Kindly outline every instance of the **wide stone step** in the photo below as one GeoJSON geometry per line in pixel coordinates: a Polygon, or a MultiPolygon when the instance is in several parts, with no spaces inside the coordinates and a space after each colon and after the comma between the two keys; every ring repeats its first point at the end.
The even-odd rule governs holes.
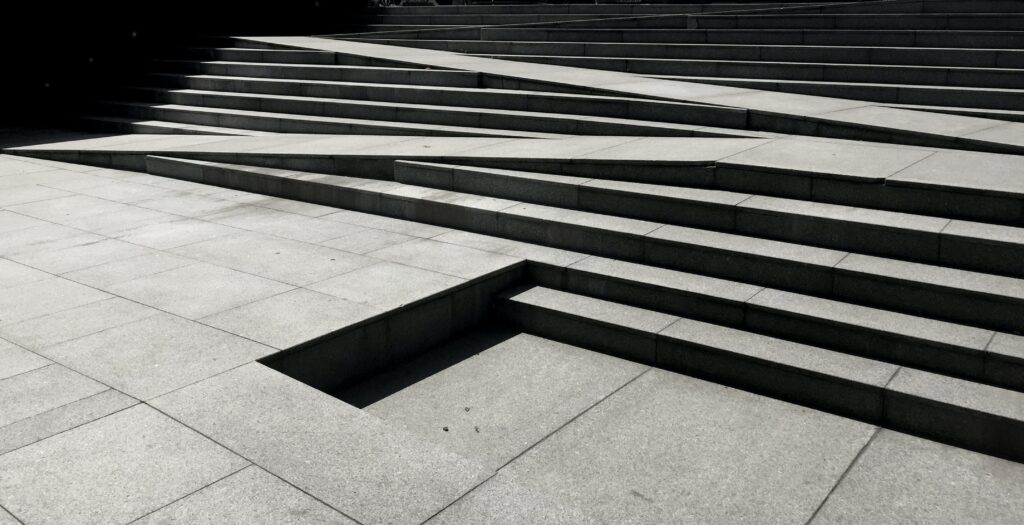
{"type": "Polygon", "coordinates": [[[583,42],[672,43],[833,46],[922,47],[933,48],[978,48],[1015,50],[1024,47],[1024,31],[959,31],[888,29],[867,28],[858,30],[813,29],[806,30],[780,29],[673,29],[669,30],[649,29],[630,30],[616,29],[561,28],[482,28],[479,35],[482,40],[506,41],[511,40],[583,42]]]}
{"type": "Polygon", "coordinates": [[[879,424],[896,430],[913,432],[947,443],[1020,461],[1024,459],[1024,393],[1008,390],[805,345],[563,291],[538,286],[508,292],[499,303],[500,312],[528,332],[575,345],[587,347],[835,413],[879,424]]]}
{"type": "Polygon", "coordinates": [[[268,49],[237,47],[195,47],[181,50],[181,55],[191,60],[204,60],[250,62],[336,65],[337,54],[323,51],[280,49],[268,49]]]}
{"type": "Polygon", "coordinates": [[[304,80],[311,81],[333,81],[424,86],[479,87],[481,82],[479,73],[465,71],[435,70],[408,68],[280,63],[270,62],[217,60],[213,61],[160,60],[152,63],[153,69],[162,72],[174,71],[182,73],[239,77],[304,80]]]}
{"type": "Polygon", "coordinates": [[[918,105],[928,105],[1016,111],[1024,109],[1024,90],[1016,89],[959,87],[916,85],[837,82],[757,79],[751,78],[696,77],[678,76],[655,76],[667,80],[691,81],[717,85],[838,98],[846,98],[873,102],[918,105]]]}
{"type": "MultiPolygon", "coordinates": [[[[512,134],[504,136],[524,136],[518,133],[643,136],[724,136],[725,131],[717,129],[707,134],[702,133],[700,124],[692,125],[550,112],[502,110],[429,104],[416,104],[347,99],[211,91],[187,89],[171,90],[148,88],[134,88],[126,92],[147,101],[195,107],[224,108],[247,111],[270,112],[282,115],[309,116],[329,118],[387,121],[438,126],[490,129],[489,135],[512,134]]],[[[726,114],[742,116],[742,112],[731,112],[726,114]]],[[[704,110],[698,106],[695,111],[704,110]]]]}
{"type": "Polygon", "coordinates": [[[104,116],[84,116],[81,120],[91,127],[101,130],[125,133],[160,134],[190,134],[213,135],[242,136],[261,136],[272,135],[276,133],[244,129],[197,125],[155,120],[141,120],[130,118],[124,118],[104,116]]]}
{"type": "Polygon", "coordinates": [[[509,54],[478,55],[490,58],[634,73],[644,75],[731,78],[755,78],[765,80],[784,80],[911,85],[929,85],[954,87],[978,87],[1016,89],[1024,88],[1024,69],[962,68],[935,66],[911,66],[899,65],[816,63],[726,60],[699,60],[573,56],[509,54]]]}
{"type": "Polygon", "coordinates": [[[234,128],[281,133],[330,134],[361,134],[438,136],[546,138],[559,136],[554,134],[430,124],[420,124],[366,119],[305,115],[298,114],[173,104],[120,102],[106,102],[97,106],[123,118],[135,118],[149,120],[159,120],[196,125],[234,128]]]}
{"type": "MultiPolygon", "coordinates": [[[[1024,259],[1024,245],[1006,238],[1002,243],[986,237],[974,237],[968,232],[986,230],[990,225],[957,221],[954,230],[960,233],[943,234],[944,230],[952,223],[950,219],[737,192],[547,174],[530,172],[411,161],[396,161],[394,176],[397,182],[626,217],[715,230],[942,265],[957,265],[974,271],[1003,273],[1006,268],[1005,260],[962,259],[951,254],[973,253],[983,244],[994,247],[1016,259],[1024,259]]],[[[1017,237],[1024,241],[1024,230],[1020,230],[1017,237]]]]}
{"type": "Polygon", "coordinates": [[[205,75],[153,75],[149,77],[161,86],[192,90],[330,98],[409,104],[423,104],[436,105],[439,100],[445,101],[448,106],[585,115],[689,124],[699,124],[743,129],[746,125],[746,111],[734,108],[658,101],[633,98],[534,91],[468,87],[440,87],[379,83],[343,82],[205,75]]]}
{"type": "Polygon", "coordinates": [[[638,3],[574,4],[519,4],[424,6],[393,6],[378,11],[393,14],[577,14],[603,14],[624,16],[710,12],[726,10],[774,8],[800,4],[797,2],[750,2],[722,2],[646,4],[638,3]]]}
{"type": "Polygon", "coordinates": [[[951,107],[931,105],[899,104],[891,104],[885,104],[889,107],[905,109],[943,113],[956,115],[967,116],[1000,120],[1011,122],[1024,122],[1024,111],[1020,110],[1006,110],[958,107],[951,107]]]}
{"type": "MultiPolygon", "coordinates": [[[[573,28],[622,29],[684,29],[688,28],[711,29],[818,30],[931,30],[1014,31],[1019,30],[1024,22],[1024,14],[1020,13],[868,13],[846,14],[745,14],[712,14],[696,16],[663,16],[620,18],[606,18],[598,17],[570,22],[573,28]]],[[[437,25],[446,25],[442,20],[431,21],[437,25]]],[[[505,23],[530,23],[525,21],[505,23]]],[[[406,17],[407,24],[413,17],[406,17]]]]}
{"type": "Polygon", "coordinates": [[[355,40],[383,44],[477,54],[514,55],[541,55],[616,58],[758,61],[783,63],[800,62],[835,64],[933,66],[979,68],[1024,68],[1024,51],[1001,49],[939,48],[913,47],[722,44],[711,43],[683,44],[649,43],[529,41],[516,41],[441,39],[377,39],[364,38],[355,40]]]}
{"type": "Polygon", "coordinates": [[[917,312],[920,301],[908,301],[909,297],[935,300],[941,309],[925,304],[924,311],[937,311],[940,317],[975,320],[1020,328],[1024,303],[1024,285],[1019,280],[938,269],[932,272],[864,261],[850,264],[849,269],[836,267],[851,254],[819,248],[636,220],[391,182],[150,156],[146,165],[152,173],[210,184],[449,227],[467,231],[699,273],[832,297],[836,288],[856,299],[878,295],[870,290],[882,291],[880,301],[898,304],[904,311],[917,312]],[[908,294],[892,298],[889,292],[894,289],[908,294]]]}

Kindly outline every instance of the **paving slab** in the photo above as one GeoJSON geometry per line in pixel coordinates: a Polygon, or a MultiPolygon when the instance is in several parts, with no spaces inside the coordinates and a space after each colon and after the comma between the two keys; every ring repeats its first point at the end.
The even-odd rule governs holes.
{"type": "Polygon", "coordinates": [[[204,324],[283,350],[337,331],[381,313],[381,309],[304,289],[297,289],[205,317],[201,320],[204,324]]]}
{"type": "Polygon", "coordinates": [[[490,474],[486,469],[386,424],[377,418],[254,362],[153,401],[156,407],[250,459],[265,469],[362,523],[420,523],[484,480],[490,474]]]}
{"type": "Polygon", "coordinates": [[[0,325],[15,323],[110,298],[110,294],[61,278],[53,277],[48,279],[40,280],[6,288],[0,296],[0,325]]]}
{"type": "Polygon", "coordinates": [[[163,250],[220,237],[234,233],[239,233],[241,230],[224,225],[202,220],[188,219],[182,219],[174,221],[152,225],[141,226],[122,233],[118,238],[124,241],[143,246],[163,250]]]}
{"type": "Polygon", "coordinates": [[[284,523],[300,525],[325,524],[356,524],[342,514],[256,466],[250,466],[152,513],[135,522],[139,525],[150,525],[182,523],[216,525],[228,523],[237,523],[273,525],[284,523]]]}
{"type": "Polygon", "coordinates": [[[103,184],[72,190],[66,187],[60,186],[56,187],[78,193],[125,204],[130,204],[139,201],[173,196],[179,193],[173,190],[146,184],[142,184],[125,181],[112,182],[106,178],[100,178],[103,184]]]}
{"type": "Polygon", "coordinates": [[[403,368],[406,374],[415,375],[416,371],[431,368],[425,361],[437,359],[439,355],[476,350],[477,354],[366,407],[366,411],[482,464],[496,470],[650,367],[526,334],[519,334],[493,345],[477,341],[484,334],[476,334],[454,341],[403,368]]]}
{"type": "Polygon", "coordinates": [[[4,210],[0,210],[0,233],[4,233],[34,226],[47,225],[46,221],[10,211],[4,210]]]}
{"type": "Polygon", "coordinates": [[[107,263],[132,258],[151,253],[151,249],[114,239],[99,239],[83,238],[83,242],[64,247],[54,247],[9,255],[11,259],[26,265],[55,274],[60,274],[107,263]]]}
{"type": "Polygon", "coordinates": [[[113,297],[51,314],[12,324],[0,325],[0,336],[25,348],[32,350],[40,350],[56,344],[88,335],[145,318],[157,314],[158,310],[117,297],[113,297]]]}
{"type": "Polygon", "coordinates": [[[158,273],[110,286],[111,293],[172,313],[191,319],[196,319],[290,290],[293,286],[223,267],[204,263],[199,263],[158,273]]]}
{"type": "Polygon", "coordinates": [[[1017,156],[988,154],[968,152],[940,151],[926,159],[896,173],[887,179],[886,184],[953,191],[976,192],[1020,198],[1024,193],[1024,167],[1017,156]]]}
{"type": "Polygon", "coordinates": [[[167,314],[158,315],[51,347],[42,352],[45,356],[142,400],[149,399],[273,353],[273,348],[198,323],[167,314]]]}
{"type": "Polygon", "coordinates": [[[211,263],[296,286],[307,285],[375,263],[375,259],[361,256],[322,246],[264,234],[246,232],[221,237],[184,246],[171,250],[174,254],[211,263]]]}
{"type": "Polygon", "coordinates": [[[173,214],[194,218],[235,209],[244,205],[231,201],[184,193],[182,194],[139,201],[133,205],[173,214]]]}
{"type": "Polygon", "coordinates": [[[319,244],[333,248],[356,254],[365,254],[373,251],[409,241],[417,238],[411,236],[379,229],[368,228],[364,230],[354,232],[337,238],[322,242],[319,244]]]}
{"type": "Polygon", "coordinates": [[[20,521],[18,520],[4,509],[0,506],[0,524],[5,525],[22,525],[20,521]]]}
{"type": "MultiPolygon", "coordinates": [[[[420,238],[430,238],[451,230],[450,229],[432,225],[377,215],[348,210],[344,210],[322,217],[325,219],[344,223],[365,228],[373,228],[420,238]]],[[[352,230],[353,233],[361,230],[352,230]]]]}
{"type": "Polygon", "coordinates": [[[334,221],[309,217],[300,214],[288,213],[261,207],[246,205],[233,210],[204,217],[205,220],[241,229],[263,233],[300,241],[316,243],[339,237],[346,234],[355,232],[362,229],[334,221]]]}
{"type": "Polygon", "coordinates": [[[115,237],[133,229],[148,225],[160,224],[179,219],[179,216],[139,207],[132,206],[115,212],[83,216],[60,222],[63,224],[89,232],[110,237],[115,237]]]}
{"type": "Polygon", "coordinates": [[[872,426],[657,369],[651,370],[545,440],[504,469],[518,481],[583,509],[602,522],[627,523],[790,523],[807,521],[875,430],[872,426]]]}
{"type": "Polygon", "coordinates": [[[820,113],[818,117],[843,123],[858,124],[870,127],[896,129],[907,132],[958,137],[971,134],[1001,124],[1001,121],[956,115],[901,109],[870,105],[864,105],[856,108],[820,113]]]}
{"type": "Polygon", "coordinates": [[[0,427],[40,414],[47,411],[101,392],[109,387],[58,364],[50,364],[45,366],[0,380],[0,403],[5,409],[0,416],[0,427]]]}
{"type": "Polygon", "coordinates": [[[687,138],[682,140],[676,138],[644,137],[625,144],[574,157],[578,159],[607,160],[630,160],[647,162],[668,161],[695,163],[711,163],[715,161],[764,144],[766,140],[756,139],[687,138]]]}
{"type": "Polygon", "coordinates": [[[381,249],[367,254],[373,257],[466,279],[475,279],[512,266],[521,263],[523,259],[427,239],[421,239],[381,249]]]}
{"type": "Polygon", "coordinates": [[[309,285],[310,289],[348,301],[361,304],[369,311],[388,311],[436,295],[465,283],[466,279],[412,266],[384,261],[373,265],[364,267],[342,275],[309,285]]]}
{"type": "Polygon", "coordinates": [[[34,353],[0,338],[0,380],[26,372],[31,371],[50,364],[50,361],[34,353]]]}
{"type": "Polygon", "coordinates": [[[6,259],[0,257],[0,289],[22,284],[41,281],[53,277],[52,274],[6,259]]]}
{"type": "Polygon", "coordinates": [[[870,104],[860,101],[780,92],[733,88],[735,91],[717,93],[713,92],[695,99],[703,103],[745,108],[772,113],[803,116],[811,116],[864,107],[870,104]]]}
{"type": "MultiPolygon", "coordinates": [[[[59,243],[67,243],[69,239],[89,235],[77,229],[55,224],[47,224],[27,228],[5,233],[0,239],[0,255],[8,257],[16,253],[41,249],[51,244],[62,245],[59,243]]],[[[93,235],[88,237],[97,241],[102,237],[93,235]]]]}
{"type": "Polygon", "coordinates": [[[196,260],[178,256],[169,253],[156,251],[146,255],[120,260],[66,273],[62,276],[73,281],[97,288],[105,290],[114,285],[189,265],[198,264],[196,260]]]}
{"type": "Polygon", "coordinates": [[[1024,465],[883,429],[870,443],[822,506],[811,522],[816,525],[838,523],[904,524],[911,523],[954,524],[964,523],[1017,524],[1024,515],[1024,501],[1017,497],[1024,489],[1024,465]]]}
{"type": "Polygon", "coordinates": [[[128,205],[118,203],[94,197],[83,195],[72,195],[64,197],[23,204],[8,206],[7,209],[25,215],[48,221],[59,223],[81,217],[103,213],[112,213],[129,209],[128,205]]]}
{"type": "Polygon", "coordinates": [[[971,133],[965,134],[963,139],[974,141],[1003,143],[1004,144],[1013,144],[1019,146],[1024,146],[1024,124],[1017,122],[1009,122],[1002,124],[996,125],[971,133]]]}
{"type": "Polygon", "coordinates": [[[427,522],[428,525],[479,523],[562,524],[566,525],[595,524],[601,522],[587,515],[585,511],[560,500],[557,495],[551,494],[525,483],[519,483],[504,471],[500,471],[497,475],[477,487],[427,522]]]}
{"type": "Polygon", "coordinates": [[[246,466],[246,461],[206,438],[148,407],[140,405],[51,438],[0,456],[0,469],[6,473],[0,481],[0,504],[28,523],[74,522],[79,523],[125,523],[142,516],[246,466]]]}
{"type": "Polygon", "coordinates": [[[719,160],[717,165],[721,167],[740,167],[747,169],[779,171],[790,173],[802,173],[817,177],[833,177],[863,181],[880,181],[932,155],[932,151],[892,146],[881,147],[810,140],[788,139],[776,139],[719,160]]]}
{"type": "Polygon", "coordinates": [[[0,428],[0,455],[61,433],[138,404],[138,400],[112,389],[107,389],[100,392],[20,420],[0,428]]]}

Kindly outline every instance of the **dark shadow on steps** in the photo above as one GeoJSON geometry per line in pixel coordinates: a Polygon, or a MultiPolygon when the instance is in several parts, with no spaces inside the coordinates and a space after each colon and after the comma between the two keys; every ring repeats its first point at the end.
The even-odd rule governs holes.
{"type": "Polygon", "coordinates": [[[471,332],[450,342],[446,342],[428,351],[415,360],[382,372],[359,383],[332,393],[334,397],[359,408],[364,408],[463,361],[481,353],[517,335],[520,331],[491,319],[483,322],[471,332]]]}
{"type": "Polygon", "coordinates": [[[112,136],[112,134],[89,133],[67,129],[36,127],[2,127],[0,131],[0,149],[38,145],[75,140],[79,140],[112,136]]]}

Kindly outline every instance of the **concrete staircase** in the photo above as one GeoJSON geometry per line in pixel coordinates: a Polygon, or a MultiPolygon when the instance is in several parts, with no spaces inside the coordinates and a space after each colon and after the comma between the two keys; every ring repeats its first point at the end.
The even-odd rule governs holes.
{"type": "Polygon", "coordinates": [[[862,2],[479,6],[389,9],[372,15],[372,31],[321,38],[285,37],[241,38],[154,61],[150,73],[96,107],[88,121],[120,132],[211,135],[183,141],[166,135],[122,145],[116,137],[12,149],[15,154],[124,169],[448,228],[436,241],[526,258],[526,279],[493,300],[494,314],[526,332],[989,454],[1024,462],[1024,141],[1018,117],[1024,112],[1024,1],[866,1],[862,2]]]}
{"type": "Polygon", "coordinates": [[[530,284],[509,291],[496,303],[502,316],[528,332],[892,428],[1019,461],[1024,459],[1024,360],[1021,355],[1024,308],[1024,279],[953,268],[948,264],[910,262],[898,251],[913,246],[914,221],[938,219],[906,214],[889,226],[866,222],[878,211],[837,206],[819,229],[812,225],[823,218],[805,213],[797,200],[779,203],[774,213],[790,226],[759,219],[744,219],[746,202],[764,197],[689,188],[420,162],[395,162],[392,182],[149,155],[145,162],[150,173],[458,229],[435,240],[528,258],[530,284]],[[668,215],[699,228],[688,228],[628,218],[642,208],[643,214],[668,215]],[[822,242],[860,243],[856,253],[816,247],[822,242]],[[720,233],[745,222],[763,224],[764,232],[720,233]],[[850,231],[828,242],[822,233],[850,231]],[[766,240],[786,233],[794,243],[766,240]],[[599,214],[585,210],[595,206],[613,206],[599,214]],[[864,251],[888,254],[884,257],[862,255],[864,251]],[[858,235],[858,227],[876,232],[858,235]]]}
{"type": "MultiPolygon", "coordinates": [[[[452,8],[456,14],[424,16],[419,10],[381,16],[373,34],[344,36],[369,42],[454,51],[502,59],[620,71],[677,80],[879,102],[896,107],[934,106],[945,112],[1020,121],[1024,36],[1022,3],[1008,0],[971,2],[927,1],[923,2],[877,1],[809,5],[736,5],[700,10],[701,6],[673,6],[679,10],[642,10],[629,17],[624,9],[616,19],[600,8],[583,20],[566,22],[534,5],[494,7],[490,19],[452,8]],[[422,26],[415,31],[401,28],[413,22],[422,26]],[[478,25],[473,28],[451,26],[478,25]]],[[[575,16],[581,19],[588,10],[574,5],[575,16]]]]}

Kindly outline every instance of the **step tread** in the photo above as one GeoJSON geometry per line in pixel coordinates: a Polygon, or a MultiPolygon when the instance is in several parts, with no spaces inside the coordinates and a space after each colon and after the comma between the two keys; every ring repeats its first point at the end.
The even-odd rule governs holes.
{"type": "Polygon", "coordinates": [[[958,348],[967,351],[984,352],[994,335],[993,331],[868,307],[774,289],[765,288],[747,302],[752,306],[785,312],[789,314],[829,322],[855,325],[877,331],[958,348]]]}
{"type": "Polygon", "coordinates": [[[712,348],[724,350],[747,357],[837,378],[878,388],[884,388],[900,367],[896,365],[850,355],[745,331],[685,318],[681,319],[660,332],[660,336],[712,348]]]}
{"type": "MultiPolygon", "coordinates": [[[[599,116],[516,110],[391,102],[382,102],[371,100],[297,96],[238,92],[229,92],[192,89],[131,88],[139,90],[158,93],[190,94],[204,97],[208,96],[260,100],[284,100],[328,104],[340,106],[356,106],[387,109],[422,110],[444,113],[473,114],[484,114],[500,116],[509,116],[568,121],[572,120],[604,123],[645,128],[684,131],[694,131],[707,128],[706,126],[599,116]]],[[[317,117],[321,118],[346,118],[344,117],[317,117]]],[[[299,116],[304,114],[293,114],[299,116]]]]}
{"type": "Polygon", "coordinates": [[[126,106],[230,115],[241,115],[257,117],[289,120],[364,125],[386,128],[405,129],[412,131],[428,129],[486,136],[530,138],[548,138],[565,136],[557,134],[534,132],[502,130],[491,128],[479,128],[433,124],[421,124],[398,121],[385,121],[361,119],[282,113],[265,112],[260,111],[160,103],[142,103],[117,101],[106,103],[126,106]]]}
{"type": "Polygon", "coordinates": [[[1019,422],[1024,421],[1024,393],[972,382],[919,370],[905,367],[900,369],[887,388],[889,391],[949,405],[975,412],[980,412],[1002,417],[1019,422]]]}

